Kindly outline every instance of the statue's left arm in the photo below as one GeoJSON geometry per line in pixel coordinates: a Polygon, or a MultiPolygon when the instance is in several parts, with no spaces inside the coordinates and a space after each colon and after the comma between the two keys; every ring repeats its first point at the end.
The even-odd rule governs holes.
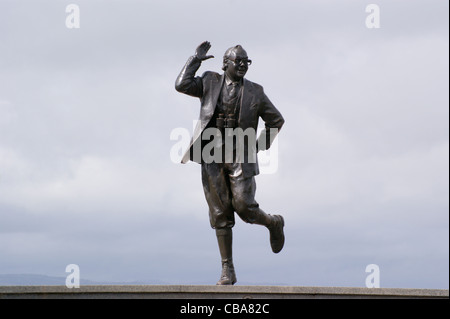
{"type": "Polygon", "coordinates": [[[261,133],[258,139],[257,144],[257,151],[269,149],[273,141],[281,129],[285,121],[283,117],[279,111],[272,103],[263,91],[260,103],[259,115],[265,123],[265,127],[261,133]]]}

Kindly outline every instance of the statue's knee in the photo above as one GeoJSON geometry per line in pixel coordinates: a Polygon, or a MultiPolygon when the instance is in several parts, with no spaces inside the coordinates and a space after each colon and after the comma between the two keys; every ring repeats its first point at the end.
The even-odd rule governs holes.
{"type": "Polygon", "coordinates": [[[244,202],[243,202],[236,203],[235,208],[235,210],[236,212],[242,220],[247,223],[253,224],[255,221],[254,215],[255,215],[253,210],[251,206],[248,205],[244,202]]]}

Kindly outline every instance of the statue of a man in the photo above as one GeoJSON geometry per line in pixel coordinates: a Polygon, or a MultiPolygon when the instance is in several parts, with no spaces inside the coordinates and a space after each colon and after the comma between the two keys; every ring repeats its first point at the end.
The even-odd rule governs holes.
{"type": "Polygon", "coordinates": [[[207,54],[211,46],[207,40],[197,47],[195,55],[190,57],[176,80],[176,91],[200,98],[201,103],[200,118],[188,150],[183,158],[182,164],[191,160],[201,164],[203,189],[209,208],[209,215],[211,226],[216,232],[222,263],[222,273],[217,285],[233,285],[237,282],[232,255],[232,229],[235,223],[235,211],[244,222],[266,226],[270,232],[270,244],[274,253],[280,252],[284,245],[284,218],[279,215],[270,215],[261,210],[255,199],[256,184],[255,177],[259,172],[256,154],[259,150],[267,150],[284,123],[282,116],[265,94],[261,86],[244,78],[251,62],[242,46],[238,45],[226,50],[223,59],[223,69],[225,73],[206,72],[201,76],[194,76],[202,62],[213,57],[207,54]],[[257,139],[251,137],[256,135],[259,117],[265,122],[265,128],[257,139]],[[239,136],[236,132],[244,133],[244,139],[239,136]]]}

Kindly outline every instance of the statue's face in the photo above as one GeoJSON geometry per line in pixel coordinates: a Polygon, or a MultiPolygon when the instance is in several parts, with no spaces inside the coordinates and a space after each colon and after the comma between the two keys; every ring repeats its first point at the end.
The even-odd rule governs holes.
{"type": "Polygon", "coordinates": [[[246,51],[239,48],[232,51],[228,59],[226,73],[231,80],[235,81],[239,81],[244,77],[248,70],[248,57],[246,51]]]}

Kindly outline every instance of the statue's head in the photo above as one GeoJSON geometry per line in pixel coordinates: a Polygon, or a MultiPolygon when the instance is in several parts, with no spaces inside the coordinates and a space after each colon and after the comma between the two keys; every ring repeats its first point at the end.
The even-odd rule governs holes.
{"type": "Polygon", "coordinates": [[[243,49],[241,45],[237,45],[230,48],[225,52],[223,59],[223,68],[222,68],[225,72],[232,80],[236,81],[242,79],[245,75],[248,70],[248,66],[253,62],[248,59],[247,52],[243,49]]]}

